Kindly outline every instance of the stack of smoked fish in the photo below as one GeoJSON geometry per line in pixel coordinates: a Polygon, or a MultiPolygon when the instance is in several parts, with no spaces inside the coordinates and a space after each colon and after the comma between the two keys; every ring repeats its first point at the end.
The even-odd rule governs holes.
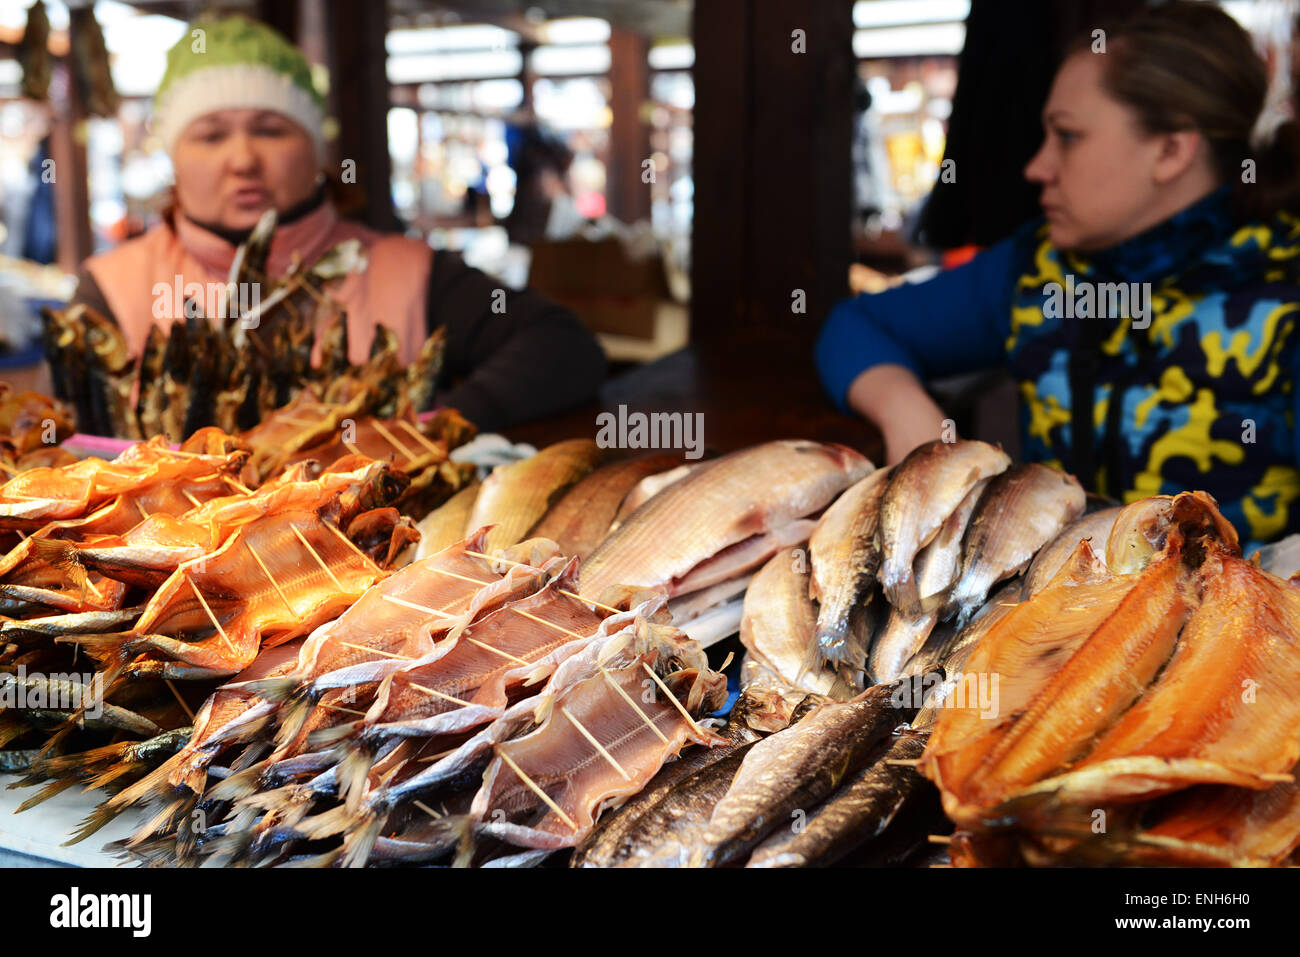
{"type": "MultiPolygon", "coordinates": [[[[285,643],[343,612],[395,566],[398,554],[419,535],[394,506],[408,493],[412,480],[389,461],[351,453],[324,466],[314,460],[298,460],[258,486],[247,444],[212,427],[196,433],[176,451],[159,438],[133,446],[111,461],[94,458],[21,472],[0,486],[0,524],[4,553],[0,563],[0,736],[6,770],[28,769],[35,780],[52,780],[50,793],[110,769],[118,784],[148,769],[149,762],[184,744],[197,707],[216,682],[246,669],[263,647],[285,643]],[[103,731],[119,739],[106,750],[93,748],[103,731]],[[159,742],[160,731],[178,733],[159,742]],[[141,752],[138,739],[152,740],[141,752]]],[[[436,439],[439,458],[446,460],[447,439],[436,439]]]]}
{"type": "Polygon", "coordinates": [[[632,593],[621,609],[585,601],[575,592],[577,560],[560,557],[553,542],[536,538],[490,555],[486,529],[407,566],[370,589],[348,611],[303,639],[263,651],[243,673],[217,691],[200,710],[191,740],[161,767],[113,796],[85,825],[83,837],[133,803],[155,804],[159,810],[123,849],[154,863],[353,865],[456,859],[463,864],[527,865],[583,839],[604,807],[630,796],[685,746],[719,744],[723,739],[698,721],[725,703],[726,678],[709,669],[702,648],[666,623],[662,595],[632,593]]]}
{"type": "Polygon", "coordinates": [[[1234,531],[1203,492],[1135,502],[1118,516],[1108,537],[1079,541],[1048,563],[1022,602],[1008,608],[978,640],[935,723],[920,769],[939,787],[945,811],[958,827],[951,860],[958,865],[1077,864],[1210,866],[1291,864],[1300,841],[1300,791],[1294,778],[1300,754],[1300,585],[1274,576],[1242,557],[1234,531]],[[995,708],[963,698],[961,689],[969,675],[998,677],[995,708]]]}
{"type": "Polygon", "coordinates": [[[924,671],[941,649],[986,601],[990,588],[1023,572],[1041,548],[1078,519],[1085,509],[1085,493],[1071,476],[1039,464],[1012,466],[1007,455],[996,447],[978,441],[932,442],[919,447],[895,467],[871,470],[843,493],[816,522],[807,547],[784,548],[756,574],[746,593],[741,635],[753,665],[766,671],[772,681],[844,700],[871,682],[886,682],[913,671],[924,671]]]}
{"type": "Polygon", "coordinates": [[[601,811],[635,794],[688,742],[695,760],[732,742],[742,722],[756,734],[786,726],[793,710],[781,695],[756,692],[720,733],[699,722],[725,701],[725,680],[709,668],[701,646],[670,625],[669,600],[742,581],[781,546],[807,538],[818,512],[871,467],[852,450],[808,442],[774,442],[674,473],[662,458],[615,463],[591,441],[559,442],[526,461],[499,468],[480,486],[461,493],[422,523],[428,553],[370,590],[357,604],[292,650],[288,644],[265,652],[204,706],[191,742],[163,768],[116,794],[87,825],[86,834],[132,803],[159,803],[160,809],[127,850],[153,861],[350,864],[427,861],[529,863],[587,838],[601,811]],[[206,823],[201,835],[186,824],[197,809],[206,823]],[[577,554],[571,555],[539,531],[547,530],[577,554]]]}
{"type": "Polygon", "coordinates": [[[269,209],[237,252],[218,302],[203,303],[191,298],[154,311],[155,315],[172,313],[170,323],[152,326],[139,356],[133,356],[118,325],[83,303],[61,310],[43,309],[43,341],[57,396],[73,405],[81,432],[127,439],[145,439],[164,434],[177,443],[204,427],[215,426],[229,433],[251,429],[305,393],[309,403],[348,407],[347,417],[409,418],[433,407],[434,390],[443,364],[444,336],[440,329],[426,340],[413,363],[401,363],[396,334],[377,322],[367,360],[356,366],[350,360],[348,317],[328,293],[335,283],[367,266],[360,242],[350,239],[331,248],[312,264],[299,263],[278,279],[265,274],[277,215],[269,209]]]}

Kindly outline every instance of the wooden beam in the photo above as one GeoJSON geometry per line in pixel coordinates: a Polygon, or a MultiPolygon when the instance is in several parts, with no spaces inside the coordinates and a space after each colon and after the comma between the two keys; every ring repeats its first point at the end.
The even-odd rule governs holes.
{"type": "Polygon", "coordinates": [[[617,219],[629,223],[650,218],[652,185],[642,181],[643,162],[651,156],[650,128],[644,117],[644,108],[650,97],[649,39],[621,28],[612,28],[610,40],[611,66],[609,76],[612,90],[609,162],[607,169],[607,190],[608,212],[617,219]]]}
{"type": "Polygon", "coordinates": [[[93,253],[93,237],[89,212],[88,170],[86,141],[88,133],[84,103],[67,58],[55,62],[50,91],[51,116],[50,135],[50,157],[53,161],[55,214],[57,235],[57,263],[66,272],[77,273],[85,259],[93,253]]]}
{"type": "Polygon", "coordinates": [[[692,245],[692,339],[697,342],[736,338],[790,339],[809,343],[832,304],[847,293],[847,273],[851,258],[851,147],[855,62],[852,47],[851,3],[794,5],[774,0],[718,0],[694,5],[695,82],[694,150],[695,208],[692,245]]]}
{"type": "Polygon", "coordinates": [[[386,0],[335,0],[326,6],[326,63],[330,78],[329,112],[338,122],[338,135],[329,148],[332,175],[337,176],[344,161],[354,161],[356,184],[344,186],[360,191],[359,218],[372,228],[384,230],[401,229],[391,201],[391,162],[388,150],[387,119],[389,104],[385,41],[388,21],[386,0]]]}

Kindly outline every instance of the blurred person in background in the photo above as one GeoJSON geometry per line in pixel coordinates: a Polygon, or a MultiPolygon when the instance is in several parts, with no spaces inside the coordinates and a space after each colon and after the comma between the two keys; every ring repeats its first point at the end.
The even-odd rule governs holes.
{"type": "Polygon", "coordinates": [[[311,83],[310,68],[302,54],[271,28],[239,16],[197,21],[168,53],[168,66],[155,98],[153,125],[173,160],[175,182],[173,201],[162,222],[140,237],[85,261],[74,301],[90,304],[118,322],[137,356],[153,321],[154,284],[225,282],[236,250],[268,208],[279,215],[267,265],[269,275],[281,276],[297,256],[309,264],[340,241],[359,239],[369,262],[364,272],[347,276],[328,292],[347,311],[351,360],[356,363],[366,359],[377,321],[391,328],[399,338],[403,361],[410,362],[426,337],[439,326],[446,329],[446,351],[438,403],[457,408],[483,430],[492,430],[557,411],[589,398],[602,382],[606,364],[601,348],[570,312],[529,291],[506,291],[505,310],[499,309],[501,283],[465,265],[460,256],[399,235],[386,235],[342,219],[330,197],[324,172],[324,102],[311,83]],[[202,49],[192,38],[196,29],[204,30],[202,49]]]}
{"type": "Polygon", "coordinates": [[[1296,439],[1300,239],[1300,130],[1294,121],[1258,124],[1269,91],[1266,68],[1244,29],[1214,4],[1172,0],[1105,30],[1103,53],[1090,33],[1068,50],[1043,111],[1045,139],[1024,174],[1041,189],[1042,216],[961,266],[922,283],[843,301],[832,310],[814,347],[820,376],[834,401],[879,425],[891,464],[922,442],[942,437],[945,416],[922,384],[927,380],[1007,363],[1020,395],[1023,458],[1071,470],[1088,489],[1125,501],[1193,489],[1210,491],[1246,539],[1258,544],[1300,530],[1300,445],[1296,439]],[[1080,289],[1093,294],[1093,309],[1075,308],[1080,289]]]}

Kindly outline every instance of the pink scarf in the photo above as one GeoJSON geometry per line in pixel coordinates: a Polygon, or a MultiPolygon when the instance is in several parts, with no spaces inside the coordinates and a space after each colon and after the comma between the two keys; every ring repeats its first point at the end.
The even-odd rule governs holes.
{"type": "MultiPolygon", "coordinates": [[[[275,230],[268,259],[268,275],[281,277],[296,258],[309,264],[337,243],[354,238],[361,241],[369,264],[365,271],[331,282],[326,291],[347,311],[350,360],[361,363],[368,356],[376,322],[381,322],[398,334],[403,362],[412,362],[426,336],[425,304],[433,252],[426,244],[398,235],[384,235],[357,223],[342,220],[329,202],[302,218],[275,230]]],[[[176,301],[178,290],[183,300],[186,284],[224,284],[237,248],[177,213],[173,223],[161,223],[137,238],[87,260],[86,265],[122,329],[133,353],[138,356],[152,324],[166,328],[183,316],[176,301]]]]}

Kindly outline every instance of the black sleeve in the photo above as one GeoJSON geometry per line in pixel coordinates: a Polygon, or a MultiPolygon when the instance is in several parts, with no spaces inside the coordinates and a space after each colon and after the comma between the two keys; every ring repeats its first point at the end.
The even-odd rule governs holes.
{"type": "Polygon", "coordinates": [[[117,319],[113,314],[102,292],[90,271],[83,265],[79,271],[77,286],[69,304],[83,304],[89,306],[102,315],[117,324],[117,319]]]}
{"type": "Polygon", "coordinates": [[[447,341],[438,404],[456,408],[485,432],[556,413],[591,398],[603,381],[607,362],[599,344],[570,311],[550,302],[532,290],[513,291],[482,272],[467,266],[458,254],[447,251],[436,252],[429,282],[426,312],[429,331],[445,326],[447,341]]]}

